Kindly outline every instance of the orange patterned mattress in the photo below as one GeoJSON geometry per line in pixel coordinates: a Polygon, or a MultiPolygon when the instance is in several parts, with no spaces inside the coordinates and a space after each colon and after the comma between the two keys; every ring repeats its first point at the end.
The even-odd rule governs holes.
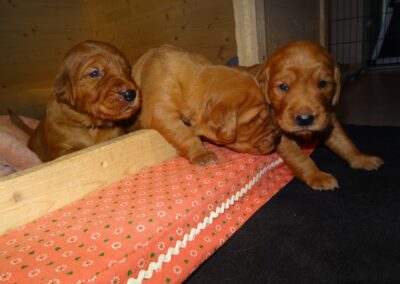
{"type": "Polygon", "coordinates": [[[207,145],[218,155],[219,163],[205,167],[192,166],[184,158],[176,158],[146,169],[119,182],[98,190],[78,201],[0,237],[0,283],[180,283],[185,279],[232,235],[264,204],[287,183],[291,180],[292,176],[278,155],[258,156],[237,153],[221,147],[207,145]]]}

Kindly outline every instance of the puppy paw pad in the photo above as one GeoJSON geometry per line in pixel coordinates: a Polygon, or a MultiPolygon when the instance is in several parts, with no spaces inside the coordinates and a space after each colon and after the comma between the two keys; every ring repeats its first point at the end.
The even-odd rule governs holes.
{"type": "Polygon", "coordinates": [[[198,155],[191,159],[191,163],[194,164],[201,166],[205,166],[209,164],[213,164],[217,162],[218,159],[216,155],[212,152],[206,152],[199,155],[198,155]]]}
{"type": "Polygon", "coordinates": [[[374,170],[378,169],[384,162],[381,158],[374,156],[364,155],[360,155],[351,162],[351,167],[355,169],[374,170]]]}
{"type": "Polygon", "coordinates": [[[317,172],[319,173],[316,173],[310,178],[305,182],[314,189],[317,190],[332,190],[339,187],[336,178],[330,174],[322,172],[317,172]]]}

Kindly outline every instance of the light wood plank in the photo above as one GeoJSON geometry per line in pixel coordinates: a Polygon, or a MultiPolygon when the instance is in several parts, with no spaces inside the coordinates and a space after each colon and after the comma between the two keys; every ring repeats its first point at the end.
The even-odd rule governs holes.
{"type": "Polygon", "coordinates": [[[259,63],[264,62],[267,56],[266,51],[265,29],[264,12],[264,4],[263,0],[250,0],[246,1],[238,0],[233,0],[234,9],[237,52],[239,59],[239,64],[243,66],[248,66],[259,63]]]}
{"type": "Polygon", "coordinates": [[[117,181],[125,177],[136,173],[145,167],[151,166],[176,156],[176,150],[155,130],[141,130],[74,153],[31,169],[0,179],[0,234],[17,227],[64,206],[82,197],[95,190],[117,181]]]}

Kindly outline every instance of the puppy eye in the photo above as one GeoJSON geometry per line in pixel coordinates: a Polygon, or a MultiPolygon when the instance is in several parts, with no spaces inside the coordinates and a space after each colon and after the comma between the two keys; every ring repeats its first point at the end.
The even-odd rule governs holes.
{"type": "Polygon", "coordinates": [[[101,76],[102,75],[100,71],[98,70],[93,70],[90,74],[89,72],[89,76],[93,78],[97,78],[101,76]]]}
{"type": "Polygon", "coordinates": [[[278,85],[279,89],[284,92],[287,92],[289,88],[288,84],[284,83],[282,83],[278,85]]]}
{"type": "Polygon", "coordinates": [[[319,81],[318,86],[320,89],[324,89],[326,86],[327,88],[328,82],[324,80],[320,80],[322,81],[319,81]]]}

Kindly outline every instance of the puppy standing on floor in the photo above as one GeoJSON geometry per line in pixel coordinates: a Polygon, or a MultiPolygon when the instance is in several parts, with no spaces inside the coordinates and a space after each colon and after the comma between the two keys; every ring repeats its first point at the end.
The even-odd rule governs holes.
{"type": "Polygon", "coordinates": [[[54,84],[53,95],[47,107],[46,115],[30,138],[28,145],[39,157],[43,161],[48,161],[64,155],[118,136],[124,134],[124,129],[118,125],[120,121],[131,117],[140,105],[137,86],[131,77],[131,66],[123,54],[115,47],[106,43],[95,41],[85,41],[73,47],[66,55],[54,84]]]}
{"type": "Polygon", "coordinates": [[[335,116],[334,107],[338,102],[340,91],[340,72],[338,67],[327,51],[318,44],[307,41],[296,41],[287,44],[275,52],[265,64],[241,68],[256,76],[262,87],[267,99],[271,103],[278,124],[283,132],[281,140],[277,147],[278,152],[293,172],[295,176],[301,179],[314,189],[332,189],[339,187],[336,178],[330,174],[320,171],[310,157],[303,153],[296,141],[300,138],[309,139],[317,135],[324,143],[331,150],[349,163],[352,168],[370,170],[376,169],[384,163],[379,157],[366,155],[360,152],[347,136],[335,116]]]}
{"type": "Polygon", "coordinates": [[[275,137],[279,134],[276,127],[272,121],[266,105],[266,101],[258,85],[252,76],[224,66],[213,65],[204,57],[198,54],[185,51],[176,47],[165,45],[158,48],[151,49],[142,56],[133,67],[133,76],[142,91],[143,99],[142,110],[137,121],[137,128],[153,128],[157,130],[178,150],[179,154],[185,157],[193,164],[204,165],[218,161],[215,154],[206,149],[202,144],[201,138],[226,146],[236,151],[257,154],[265,154],[271,152],[274,148],[275,137]]]}

